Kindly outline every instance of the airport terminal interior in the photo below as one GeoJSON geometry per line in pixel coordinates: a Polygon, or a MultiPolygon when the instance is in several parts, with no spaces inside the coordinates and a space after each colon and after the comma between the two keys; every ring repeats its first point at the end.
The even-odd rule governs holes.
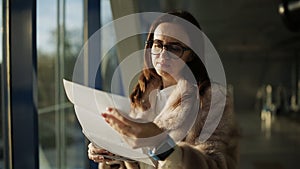
{"type": "MultiPolygon", "coordinates": [[[[134,14],[150,12],[164,12],[179,9],[188,11],[194,15],[201,25],[202,30],[216,50],[226,77],[226,86],[233,99],[235,115],[241,132],[239,152],[239,169],[292,169],[299,168],[300,152],[300,0],[136,0],[0,0],[1,29],[0,36],[0,78],[1,94],[0,110],[1,114],[0,137],[0,169],[90,169],[97,168],[93,162],[88,160],[87,153],[88,140],[83,134],[73,106],[66,96],[63,86],[62,79],[72,80],[74,76],[74,68],[83,49],[94,33],[120,18],[134,14]]],[[[119,42],[118,28],[105,31],[99,39],[99,47],[100,55],[105,55],[96,76],[98,80],[97,88],[110,91],[113,73],[125,57],[140,49],[144,44],[145,38],[144,34],[137,34],[119,42]]],[[[120,92],[127,89],[121,89],[125,79],[120,76],[120,92]]],[[[83,70],[88,74],[90,70],[83,70]]],[[[135,23],[137,27],[142,25],[135,23]]]]}

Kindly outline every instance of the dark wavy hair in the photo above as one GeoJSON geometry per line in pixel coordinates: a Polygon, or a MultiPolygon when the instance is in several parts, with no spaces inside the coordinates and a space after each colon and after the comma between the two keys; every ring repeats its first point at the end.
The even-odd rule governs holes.
{"type": "MultiPolygon", "coordinates": [[[[162,88],[162,78],[157,73],[152,64],[151,55],[149,48],[151,48],[152,43],[146,43],[144,53],[144,68],[139,77],[138,82],[134,88],[130,96],[133,107],[141,107],[144,111],[151,107],[148,98],[151,91],[147,90],[149,88],[153,89],[157,89],[162,88]]],[[[174,12],[169,12],[161,16],[154,21],[151,26],[147,37],[147,41],[152,41],[154,37],[154,32],[158,25],[162,23],[175,23],[180,24],[179,20],[183,19],[191,23],[199,29],[201,30],[200,26],[196,19],[189,12],[183,11],[172,11],[174,12]]],[[[210,82],[208,74],[204,65],[200,58],[196,54],[193,50],[189,56],[193,58],[188,62],[186,64],[192,72],[194,77],[197,82],[199,89],[200,95],[202,95],[205,89],[210,86],[210,82]]],[[[196,42],[191,41],[191,45],[197,47],[197,45],[203,45],[203,43],[195,44],[196,42]]],[[[189,33],[187,29],[184,25],[182,25],[185,30],[189,33]]],[[[188,35],[191,37],[192,35],[188,35]]],[[[198,46],[202,48],[202,46],[198,46]]]]}

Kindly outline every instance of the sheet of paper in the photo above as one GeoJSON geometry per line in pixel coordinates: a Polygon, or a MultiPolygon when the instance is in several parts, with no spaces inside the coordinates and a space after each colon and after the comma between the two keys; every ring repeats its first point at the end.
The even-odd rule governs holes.
{"type": "Polygon", "coordinates": [[[63,80],[64,85],[66,93],[68,98],[74,105],[75,112],[78,119],[81,125],[84,134],[90,141],[98,146],[103,148],[115,154],[139,161],[152,165],[154,165],[153,161],[145,154],[143,153],[143,149],[133,149],[125,142],[123,140],[121,136],[105,122],[101,115],[101,113],[105,111],[106,107],[114,107],[124,112],[130,112],[130,102],[129,98],[117,95],[94,89],[81,85],[65,80],[63,80]]]}

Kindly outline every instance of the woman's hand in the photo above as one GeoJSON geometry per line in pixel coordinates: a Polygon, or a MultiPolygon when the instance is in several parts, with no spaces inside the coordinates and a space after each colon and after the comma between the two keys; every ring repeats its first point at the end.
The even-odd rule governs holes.
{"type": "Polygon", "coordinates": [[[91,161],[92,160],[97,163],[103,163],[107,162],[112,161],[111,159],[107,159],[102,156],[104,155],[113,156],[114,154],[104,149],[100,148],[99,148],[95,146],[91,143],[88,146],[88,157],[91,161]]]}
{"type": "MultiPolygon", "coordinates": [[[[114,169],[116,168],[121,169],[125,169],[125,165],[123,161],[110,159],[104,157],[103,155],[110,156],[115,156],[114,154],[104,149],[100,148],[98,148],[91,143],[88,146],[88,157],[89,159],[95,161],[93,162],[99,163],[99,169],[114,169]]],[[[136,167],[138,169],[138,163],[131,162],[133,163],[129,163],[126,165],[130,164],[130,166],[134,166],[132,168],[136,167]]]]}
{"type": "MultiPolygon", "coordinates": [[[[107,111],[103,113],[102,114],[103,117],[108,124],[118,132],[124,136],[126,136],[124,138],[127,142],[130,145],[134,148],[145,146],[148,146],[146,145],[143,145],[148,138],[154,138],[164,132],[164,130],[160,128],[155,124],[151,122],[144,123],[140,123],[132,121],[122,116],[117,109],[113,108],[107,108],[107,111]]],[[[158,140],[153,140],[153,142],[157,141],[158,140]]],[[[152,145],[148,145],[149,146],[154,146],[152,145]]]]}

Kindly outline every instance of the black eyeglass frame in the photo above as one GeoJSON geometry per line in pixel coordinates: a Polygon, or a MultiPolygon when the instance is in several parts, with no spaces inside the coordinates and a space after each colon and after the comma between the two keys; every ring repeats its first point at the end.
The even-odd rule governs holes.
{"type": "MultiPolygon", "coordinates": [[[[181,56],[175,55],[177,54],[171,55],[168,56],[173,59],[178,59],[182,57],[185,51],[187,51],[191,50],[190,48],[182,46],[183,45],[178,44],[174,44],[172,45],[176,45],[182,49],[182,51],[180,55],[181,56]]],[[[158,53],[152,53],[152,51],[153,50],[150,50],[150,52],[151,54],[156,55],[162,54],[161,53],[163,50],[164,49],[168,51],[168,46],[171,44],[167,45],[169,44],[163,44],[159,41],[155,41],[162,44],[161,45],[162,47],[160,52],[158,53]]],[[[155,40],[148,40],[150,41],[146,41],[145,44],[150,45],[150,48],[152,49],[152,45],[154,44],[155,40]]]]}

